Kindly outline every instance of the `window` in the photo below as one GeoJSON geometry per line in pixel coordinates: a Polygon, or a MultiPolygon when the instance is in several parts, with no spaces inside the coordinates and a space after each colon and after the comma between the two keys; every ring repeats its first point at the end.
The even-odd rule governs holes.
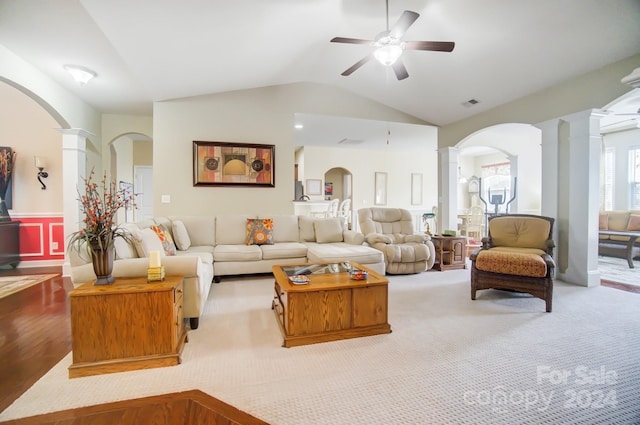
{"type": "Polygon", "coordinates": [[[640,209],[640,147],[635,147],[629,150],[629,163],[630,167],[629,170],[630,192],[630,209],[640,209]]]}
{"type": "Polygon", "coordinates": [[[611,147],[607,147],[604,152],[603,187],[603,204],[602,206],[605,211],[613,210],[613,203],[615,167],[615,148],[611,147]]]}

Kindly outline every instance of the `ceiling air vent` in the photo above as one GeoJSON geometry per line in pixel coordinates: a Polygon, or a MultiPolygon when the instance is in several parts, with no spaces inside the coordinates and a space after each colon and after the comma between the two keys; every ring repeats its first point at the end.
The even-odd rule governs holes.
{"type": "Polygon", "coordinates": [[[344,138],[338,142],[338,144],[347,145],[356,145],[360,144],[364,142],[364,140],[360,139],[352,139],[344,138]]]}
{"type": "Polygon", "coordinates": [[[476,99],[471,99],[467,101],[462,103],[463,106],[467,107],[471,107],[479,103],[480,102],[476,99]]]}

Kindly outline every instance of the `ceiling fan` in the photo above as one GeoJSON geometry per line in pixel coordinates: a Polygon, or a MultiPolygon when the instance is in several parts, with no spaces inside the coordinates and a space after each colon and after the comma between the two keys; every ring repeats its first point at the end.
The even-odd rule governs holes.
{"type": "Polygon", "coordinates": [[[403,80],[409,76],[407,71],[403,63],[400,58],[404,50],[417,50],[450,52],[454,49],[455,43],[451,42],[427,41],[403,41],[402,38],[407,30],[417,19],[421,15],[412,11],[404,11],[393,27],[389,29],[389,15],[388,0],[386,0],[386,30],[376,35],[375,40],[369,40],[340,37],[334,37],[330,42],[354,44],[363,44],[375,47],[375,50],[340,74],[347,77],[373,58],[377,59],[383,65],[392,67],[398,80],[403,80]]]}

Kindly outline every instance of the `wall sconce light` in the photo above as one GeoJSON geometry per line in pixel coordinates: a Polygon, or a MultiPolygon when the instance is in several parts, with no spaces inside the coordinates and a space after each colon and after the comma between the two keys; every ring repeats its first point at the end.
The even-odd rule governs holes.
{"type": "Polygon", "coordinates": [[[35,166],[38,170],[37,178],[40,183],[42,186],[41,190],[46,190],[46,186],[42,180],[40,179],[43,178],[47,178],[48,174],[44,169],[47,165],[45,160],[39,157],[35,156],[34,158],[35,166]]]}

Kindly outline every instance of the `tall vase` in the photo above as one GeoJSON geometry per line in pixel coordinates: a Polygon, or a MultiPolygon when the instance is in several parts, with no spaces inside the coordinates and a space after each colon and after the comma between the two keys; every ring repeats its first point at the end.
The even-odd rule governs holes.
{"type": "Polygon", "coordinates": [[[93,269],[97,278],[93,285],[108,285],[113,283],[115,279],[112,275],[114,258],[114,251],[113,246],[104,250],[99,247],[93,247],[91,250],[91,254],[93,269]]]}

